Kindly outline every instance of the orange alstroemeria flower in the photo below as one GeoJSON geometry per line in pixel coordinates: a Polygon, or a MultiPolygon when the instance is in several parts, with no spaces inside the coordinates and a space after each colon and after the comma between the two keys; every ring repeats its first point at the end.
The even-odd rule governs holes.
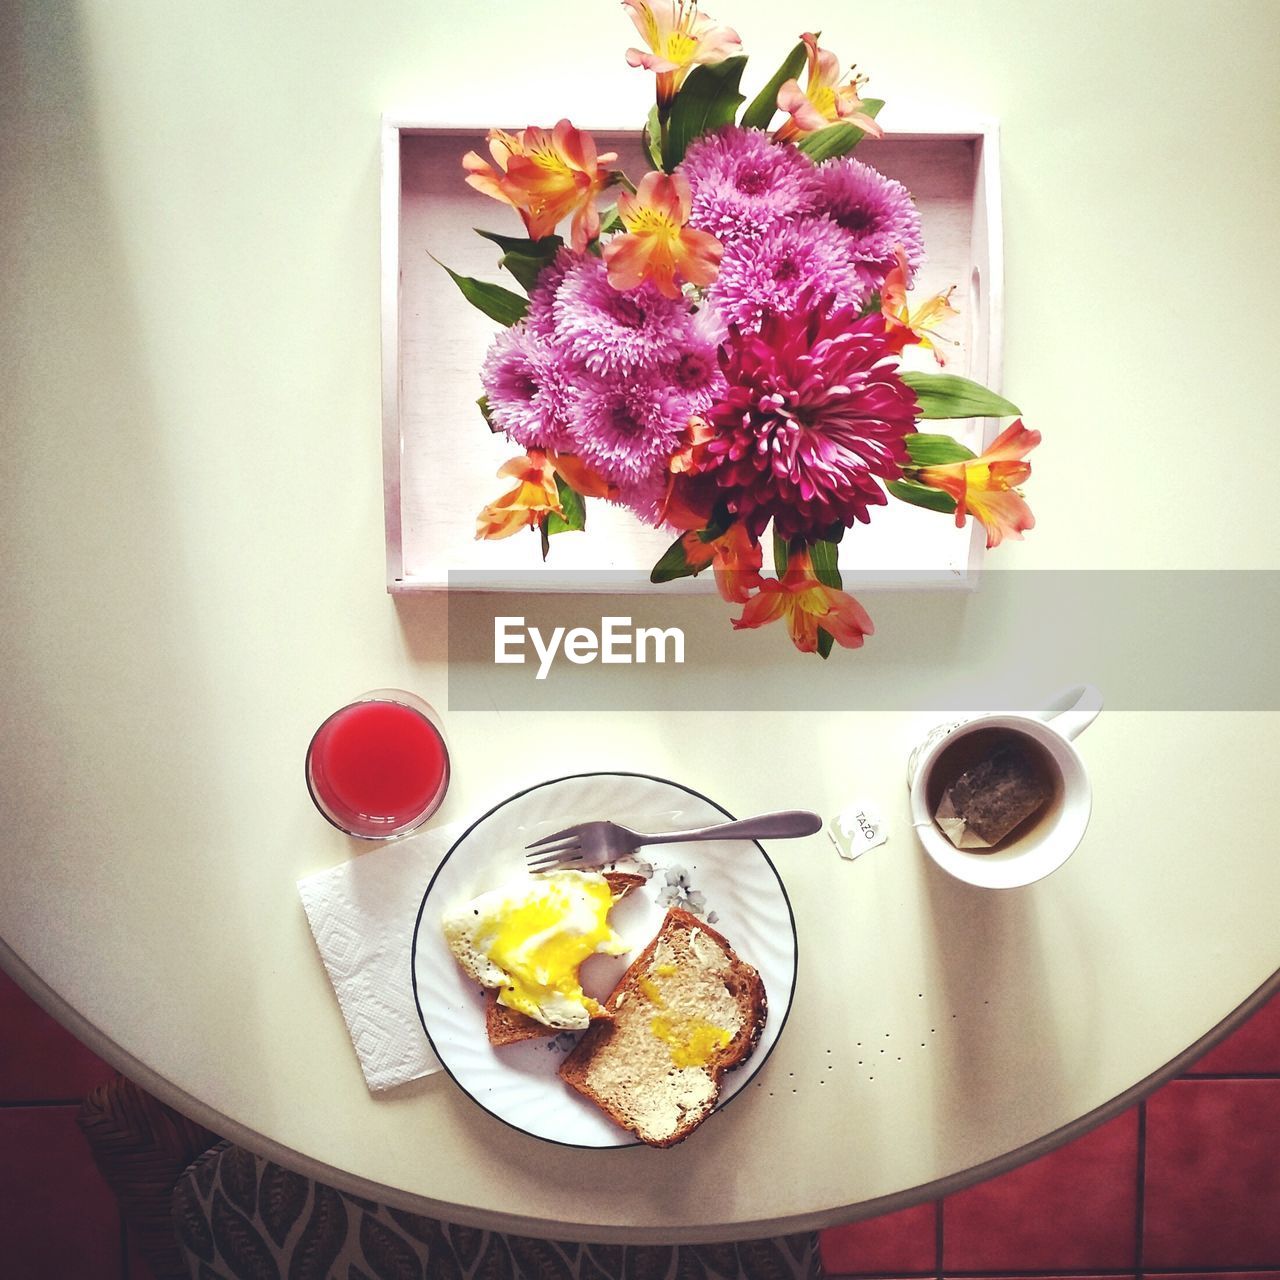
{"type": "Polygon", "coordinates": [[[597,497],[612,500],[617,498],[619,493],[618,486],[600,476],[574,455],[547,451],[547,459],[554,470],[568,486],[584,497],[597,497]]]}
{"type": "Polygon", "coordinates": [[[723,534],[705,542],[698,531],[688,531],[680,538],[686,560],[690,568],[699,569],[712,565],[719,595],[728,603],[745,604],[750,598],[751,592],[763,584],[761,573],[763,554],[759,541],[753,541],[745,526],[739,522],[734,524],[723,534]]]}
{"type": "Polygon", "coordinates": [[[612,500],[618,496],[618,487],[591,470],[574,455],[531,449],[527,455],[507,462],[497,473],[500,477],[507,476],[518,481],[515,488],[483,509],[477,521],[477,539],[496,539],[508,537],[525,527],[536,527],[550,513],[565,516],[556,477],[584,497],[600,497],[612,500]]]}
{"type": "Polygon", "coordinates": [[[657,515],[658,522],[665,526],[684,531],[696,531],[705,528],[710,520],[719,491],[712,476],[692,476],[687,473],[674,473],[669,477],[667,489],[657,515]]]}
{"type": "Polygon", "coordinates": [[[715,428],[700,415],[694,414],[688,421],[682,437],[682,447],[669,459],[668,468],[672,474],[696,474],[701,468],[707,444],[716,434],[715,428]]]}
{"type": "Polygon", "coordinates": [[[907,300],[908,265],[903,250],[897,249],[897,266],[890,270],[881,288],[881,308],[886,324],[886,337],[890,350],[899,353],[908,345],[917,345],[926,350],[931,350],[940,367],[947,362],[939,344],[957,345],[954,340],[942,338],[937,331],[938,326],[959,314],[949,301],[955,286],[911,309],[907,300]]]}
{"type": "Polygon", "coordinates": [[[576,251],[584,252],[589,241],[598,236],[600,223],[595,197],[612,181],[607,165],[617,159],[616,153],[598,154],[593,137],[562,119],[551,131],[530,127],[515,135],[495,129],[486,137],[496,169],[472,151],[462,158],[469,186],[510,205],[520,213],[530,237],[536,239],[551,235],[562,220],[572,215],[571,244],[576,251]]]}
{"type": "Polygon", "coordinates": [[[696,0],[623,0],[638,31],[648,47],[648,51],[632,48],[627,51],[627,63],[633,67],[643,67],[657,74],[657,98],[660,110],[666,110],[695,65],[717,63],[741,50],[741,40],[733,30],[700,13],[696,0]]]}
{"type": "Polygon", "coordinates": [[[681,446],[668,461],[669,473],[665,495],[658,511],[658,522],[687,530],[697,530],[705,526],[710,513],[710,504],[706,501],[708,494],[697,492],[700,487],[691,480],[700,471],[707,444],[715,434],[715,430],[702,416],[694,414],[689,420],[683,433],[681,446]]]}
{"type": "Polygon", "coordinates": [[[652,171],[645,175],[634,194],[624,193],[618,200],[618,212],[626,231],[611,238],[602,249],[610,285],[623,292],[649,280],[669,299],[682,296],[677,276],[697,285],[711,284],[718,273],[723,247],[715,235],[686,226],[691,212],[691,189],[685,176],[652,171]]]}
{"type": "Polygon", "coordinates": [[[883,138],[883,132],[872,117],[864,112],[859,90],[866,81],[866,76],[853,75],[848,84],[839,85],[840,67],[836,55],[820,48],[813,32],[800,36],[807,49],[807,84],[803,90],[795,79],[786,81],[778,90],[777,107],[790,117],[776,132],[775,137],[780,141],[792,141],[836,123],[847,123],[861,129],[870,136],[883,138]]]}
{"type": "Polygon", "coordinates": [[[1024,457],[1042,441],[1040,432],[1027,429],[1019,419],[1003,432],[981,456],[971,460],[910,470],[908,476],[926,485],[946,492],[956,500],[956,526],[963,527],[966,515],[973,515],[987,530],[987,548],[997,547],[1005,536],[1021,539],[1024,531],[1035,527],[1034,516],[1016,486],[1029,478],[1031,467],[1024,457]]]}
{"type": "Polygon", "coordinates": [[[497,476],[516,479],[516,486],[501,498],[485,507],[477,519],[477,539],[499,539],[508,537],[527,527],[536,527],[546,515],[552,512],[564,516],[556,479],[556,471],[545,453],[539,450],[530,450],[528,455],[510,460],[498,470],[497,476]]]}
{"type": "Polygon", "coordinates": [[[835,642],[846,648],[861,648],[865,636],[875,633],[873,623],[859,602],[844,591],[824,585],[817,579],[807,550],[790,555],[787,569],[780,580],[763,580],[758,595],[748,600],[740,617],[732,621],[735,629],[756,628],[785,617],[793,644],[802,652],[817,652],[819,627],[831,635],[835,642]]]}

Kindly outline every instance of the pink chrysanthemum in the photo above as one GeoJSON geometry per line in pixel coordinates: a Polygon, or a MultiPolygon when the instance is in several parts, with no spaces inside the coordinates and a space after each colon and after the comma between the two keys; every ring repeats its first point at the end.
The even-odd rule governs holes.
{"type": "Polygon", "coordinates": [[[682,299],[668,299],[649,283],[622,293],[608,282],[605,264],[590,254],[569,268],[556,292],[552,307],[555,340],[567,356],[598,376],[627,375],[675,361],[683,351],[690,333],[688,306],[682,299]]]}
{"type": "Polygon", "coordinates": [[[878,480],[897,478],[908,458],[903,438],[914,430],[917,408],[914,395],[898,376],[897,363],[887,348],[884,318],[877,312],[859,320],[852,309],[830,310],[827,298],[805,299],[795,315],[769,314],[758,334],[731,334],[723,366],[730,390],[706,417],[718,433],[707,443],[705,466],[725,493],[730,509],[740,514],[751,533],[758,537],[773,518],[778,535],[813,539],[828,536],[833,527],[869,521],[868,507],[888,502],[878,480]]]}
{"type": "Polygon", "coordinates": [[[646,524],[655,527],[662,527],[664,523],[663,516],[667,501],[668,482],[665,473],[656,473],[621,490],[617,503],[630,511],[646,524]]]}
{"type": "Polygon", "coordinates": [[[719,365],[719,347],[727,335],[727,326],[714,307],[705,302],[690,319],[689,334],[685,347],[674,362],[661,368],[660,374],[687,403],[689,413],[703,413],[721,397],[727,386],[719,365]]]}
{"type": "Polygon", "coordinates": [[[481,380],[488,400],[490,417],[509,437],[525,448],[560,448],[564,447],[568,384],[562,362],[552,347],[521,323],[499,334],[491,345],[481,369],[481,380]]]}
{"type": "Polygon", "coordinates": [[[552,338],[554,331],[554,305],[559,289],[570,269],[583,260],[585,256],[562,247],[551,262],[539,274],[535,285],[529,296],[529,304],[524,323],[530,332],[547,339],[552,338]]]}
{"type": "Polygon", "coordinates": [[[683,397],[690,413],[704,413],[726,392],[727,384],[719,366],[718,356],[715,349],[692,347],[666,372],[673,389],[683,397]]]}
{"type": "Polygon", "coordinates": [[[914,273],[925,257],[920,215],[906,187],[865,164],[847,156],[823,164],[816,169],[824,212],[848,235],[850,253],[856,261],[868,293],[879,288],[888,272],[896,263],[896,252],[900,246],[906,257],[910,274],[914,273]]]}
{"type": "Polygon", "coordinates": [[[740,240],[726,249],[716,281],[709,294],[726,320],[744,330],[757,331],[765,314],[795,312],[803,295],[830,296],[836,306],[860,308],[869,291],[850,252],[848,235],[827,217],[818,217],[781,225],[765,238],[740,240]]]}
{"type": "Polygon", "coordinates": [[[793,220],[815,210],[819,195],[815,167],[807,156],[793,147],[777,144],[764,131],[728,126],[694,140],[678,170],[689,180],[692,194],[691,226],[712,233],[726,246],[739,238],[763,235],[782,222],[793,220]]]}
{"type": "Polygon", "coordinates": [[[648,488],[665,473],[667,461],[678,448],[690,414],[688,399],[662,379],[597,379],[583,378],[572,391],[568,448],[604,479],[618,485],[625,496],[634,487],[648,488]]]}

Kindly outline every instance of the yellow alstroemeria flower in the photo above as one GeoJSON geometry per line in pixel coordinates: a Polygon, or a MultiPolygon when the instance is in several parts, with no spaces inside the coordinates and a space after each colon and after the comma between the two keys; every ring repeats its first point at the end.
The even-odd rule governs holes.
{"type": "Polygon", "coordinates": [[[841,590],[824,585],[817,579],[808,550],[791,554],[785,574],[779,579],[762,580],[759,592],[746,602],[742,615],[732,621],[735,629],[757,628],[785,617],[790,636],[796,648],[803,652],[817,652],[819,628],[832,636],[835,642],[846,648],[857,648],[863,645],[865,636],[874,634],[874,625],[865,610],[855,598],[841,590]]]}
{"type": "Polygon", "coordinates": [[[988,549],[999,545],[1005,536],[1021,540],[1024,531],[1035,527],[1034,515],[1016,487],[1030,476],[1031,466],[1024,457],[1041,442],[1041,433],[1027,429],[1019,418],[1003,432],[980,457],[960,462],[909,469],[906,473],[909,478],[947,493],[956,500],[956,526],[963,527],[967,515],[972,515],[986,528],[988,549]]]}
{"type": "Polygon", "coordinates": [[[477,539],[499,539],[509,537],[525,528],[537,526],[546,515],[552,512],[563,516],[564,512],[559,495],[555,469],[543,450],[530,450],[528,455],[507,461],[497,472],[498,477],[510,477],[516,481],[515,487],[496,501],[486,506],[477,518],[477,539]]]}
{"type": "Polygon", "coordinates": [[[913,310],[907,300],[908,269],[905,255],[900,248],[897,252],[897,265],[889,271],[881,288],[881,307],[886,323],[886,335],[892,350],[900,353],[908,344],[932,351],[938,366],[945,366],[946,359],[939,344],[958,345],[954,340],[943,338],[937,331],[939,326],[960,313],[949,302],[955,286],[925,301],[913,310]]]}
{"type": "Polygon", "coordinates": [[[667,297],[680,298],[681,291],[677,276],[697,285],[708,285],[716,278],[724,248],[718,239],[709,233],[686,226],[691,212],[691,188],[685,176],[652,171],[645,175],[634,194],[624,193],[618,200],[618,213],[626,231],[611,238],[602,249],[610,284],[622,292],[649,280],[667,297]]]}
{"type": "Polygon", "coordinates": [[[741,42],[736,32],[701,13],[696,0],[622,0],[648,50],[628,49],[626,57],[629,65],[655,71],[657,79],[657,98],[660,110],[666,111],[689,73],[696,65],[717,63],[741,50],[741,42]]]}
{"type": "Polygon", "coordinates": [[[803,90],[795,79],[786,81],[779,90],[776,106],[790,117],[775,133],[778,141],[792,141],[836,123],[847,123],[861,129],[870,136],[883,138],[883,132],[874,119],[864,112],[859,90],[866,81],[866,76],[853,75],[849,83],[840,86],[840,67],[836,55],[820,48],[814,33],[805,33],[800,37],[807,49],[807,83],[803,90]]]}
{"type": "Polygon", "coordinates": [[[612,177],[606,166],[616,160],[616,153],[599,154],[592,136],[563,119],[551,130],[529,127],[514,135],[494,128],[486,137],[496,169],[473,151],[463,157],[468,185],[517,209],[532,239],[551,235],[562,220],[572,215],[571,244],[580,253],[599,233],[600,220],[595,197],[609,185],[612,177]]]}
{"type": "Polygon", "coordinates": [[[572,455],[531,448],[526,456],[510,460],[497,471],[498,477],[511,477],[517,481],[516,486],[497,501],[486,506],[477,519],[477,539],[498,539],[508,537],[526,527],[536,527],[550,512],[564,517],[557,477],[583,497],[600,497],[612,500],[618,496],[618,486],[605,480],[572,455]]]}

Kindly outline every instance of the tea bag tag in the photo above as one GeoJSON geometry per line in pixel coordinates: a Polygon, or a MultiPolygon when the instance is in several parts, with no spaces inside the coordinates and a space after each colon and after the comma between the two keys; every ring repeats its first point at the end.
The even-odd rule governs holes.
{"type": "Polygon", "coordinates": [[[954,807],[952,795],[949,791],[944,797],[935,814],[935,822],[955,847],[962,849],[969,848],[988,848],[991,844],[968,831],[968,824],[965,818],[958,815],[954,807]]]}
{"type": "Polygon", "coordinates": [[[841,857],[847,860],[854,860],[871,849],[885,843],[888,837],[878,809],[870,803],[856,802],[829,821],[827,830],[841,857]]]}

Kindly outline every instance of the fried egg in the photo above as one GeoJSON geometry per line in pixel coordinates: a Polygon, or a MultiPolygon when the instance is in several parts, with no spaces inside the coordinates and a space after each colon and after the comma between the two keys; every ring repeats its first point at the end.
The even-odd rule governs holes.
{"type": "Polygon", "coordinates": [[[584,1029],[599,1005],[582,991],[577,972],[582,962],[593,954],[620,955],[631,949],[608,923],[607,916],[616,899],[604,875],[593,872],[562,870],[536,875],[524,875],[445,914],[442,924],[446,942],[463,969],[481,985],[498,989],[497,1002],[557,1029],[584,1029]]]}

